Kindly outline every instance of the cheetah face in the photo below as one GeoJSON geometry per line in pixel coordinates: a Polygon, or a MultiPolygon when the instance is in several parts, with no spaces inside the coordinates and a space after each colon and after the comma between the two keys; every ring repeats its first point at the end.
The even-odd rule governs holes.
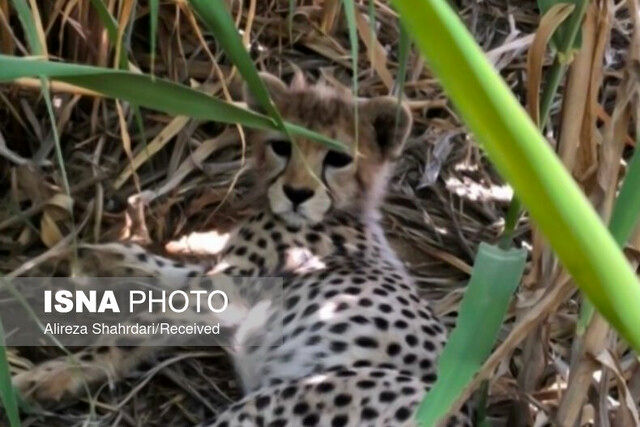
{"type": "MultiPolygon", "coordinates": [[[[323,85],[308,86],[298,78],[289,88],[273,75],[263,74],[263,78],[275,103],[285,120],[301,125],[340,141],[347,147],[346,151],[333,150],[317,142],[302,138],[291,141],[278,132],[259,131],[251,134],[259,180],[267,198],[270,210],[291,225],[316,224],[335,211],[349,212],[356,215],[369,213],[376,208],[386,186],[389,163],[399,155],[409,132],[411,123],[411,114],[392,97],[383,97],[366,100],[355,100],[347,94],[323,85]],[[356,101],[358,105],[357,131],[354,109],[356,101]]],[[[245,99],[252,108],[259,108],[245,89],[245,99]]]]}
{"type": "Polygon", "coordinates": [[[345,203],[344,196],[355,196],[358,190],[354,178],[356,168],[353,157],[347,153],[327,149],[320,145],[309,141],[300,141],[295,145],[279,136],[266,141],[265,148],[265,160],[267,164],[269,184],[267,194],[271,211],[292,225],[299,225],[303,223],[319,223],[332,207],[344,208],[345,203]]]}

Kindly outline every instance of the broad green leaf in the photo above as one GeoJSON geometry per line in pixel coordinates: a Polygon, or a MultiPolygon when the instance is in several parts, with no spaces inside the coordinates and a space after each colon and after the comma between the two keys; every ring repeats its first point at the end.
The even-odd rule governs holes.
{"type": "Polygon", "coordinates": [[[640,300],[640,286],[633,270],[594,210],[548,144],[457,16],[443,0],[393,0],[404,22],[463,119],[504,178],[511,184],[554,250],[577,284],[606,318],[636,350],[640,350],[640,312],[637,308],[640,300]]]}
{"type": "Polygon", "coordinates": [[[0,423],[2,420],[2,413],[4,412],[9,421],[9,425],[12,427],[20,426],[20,422],[16,395],[13,388],[7,358],[4,340],[4,331],[2,327],[2,323],[0,323],[0,401],[5,411],[0,411],[0,423]]]}
{"type": "MultiPolygon", "coordinates": [[[[86,88],[107,96],[124,100],[142,106],[174,115],[182,115],[203,120],[212,120],[232,124],[238,123],[250,127],[261,129],[277,129],[276,124],[268,117],[206,95],[190,88],[166,80],[120,70],[89,66],[61,63],[0,55],[0,82],[14,80],[21,77],[45,76],[86,88]]],[[[325,136],[289,123],[285,123],[287,132],[315,140],[331,148],[344,151],[344,145],[325,136]]]]}
{"type": "Polygon", "coordinates": [[[175,115],[186,115],[198,119],[213,119],[228,123],[241,122],[250,126],[267,129],[274,127],[269,119],[258,114],[208,96],[184,86],[162,79],[152,80],[149,76],[105,68],[27,59],[0,55],[0,81],[9,81],[21,77],[30,77],[41,75],[80,86],[109,96],[175,115]]]}
{"type": "Polygon", "coordinates": [[[422,426],[434,426],[448,411],[490,353],[499,330],[511,296],[519,283],[523,272],[527,256],[526,251],[521,249],[511,249],[505,250],[481,242],[475,261],[470,281],[464,295],[460,308],[456,327],[452,332],[438,362],[438,379],[421,404],[418,411],[418,418],[422,426]]]}
{"type": "Polygon", "coordinates": [[[266,87],[260,78],[251,58],[245,48],[235,26],[234,22],[224,6],[220,2],[205,0],[189,0],[190,4],[207,27],[212,32],[223,49],[240,72],[252,93],[270,117],[274,119],[279,129],[286,133],[286,128],[280,115],[270,98],[266,87]]]}

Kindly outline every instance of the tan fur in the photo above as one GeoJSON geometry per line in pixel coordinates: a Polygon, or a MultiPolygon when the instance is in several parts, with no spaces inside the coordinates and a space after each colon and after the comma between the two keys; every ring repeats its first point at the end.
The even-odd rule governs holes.
{"type": "MultiPolygon", "coordinates": [[[[263,79],[274,102],[285,120],[300,125],[337,140],[345,145],[349,154],[355,158],[354,166],[343,169],[327,171],[323,164],[329,148],[318,142],[298,137],[294,138],[294,146],[284,170],[275,170],[282,165],[270,158],[269,140],[286,138],[274,132],[254,131],[251,135],[256,155],[256,162],[259,170],[258,177],[273,177],[274,171],[282,174],[276,183],[262,183],[271,186],[290,186],[314,191],[314,198],[332,200],[332,209],[367,215],[372,213],[378,205],[387,181],[387,164],[399,156],[411,126],[411,116],[406,107],[397,104],[396,98],[382,97],[369,100],[356,100],[342,90],[331,88],[323,84],[308,86],[298,74],[290,88],[271,74],[262,74],[263,79]],[[379,139],[386,136],[386,146],[380,147],[379,139]],[[355,103],[358,103],[357,140],[355,103]]],[[[272,202],[272,207],[283,204],[273,200],[285,197],[279,188],[265,188],[264,191],[272,202]]],[[[306,219],[310,222],[318,222],[327,212],[311,211],[306,219]]],[[[250,107],[260,110],[260,107],[245,88],[245,98],[250,107]]],[[[328,202],[319,202],[310,207],[316,210],[329,209],[328,202]]]]}
{"type": "Polygon", "coordinates": [[[105,379],[116,380],[155,350],[151,347],[121,348],[109,346],[111,347],[91,347],[70,357],[63,357],[45,362],[30,370],[16,375],[13,379],[13,384],[21,393],[23,397],[43,402],[57,401],[81,394],[85,388],[105,379]]]}

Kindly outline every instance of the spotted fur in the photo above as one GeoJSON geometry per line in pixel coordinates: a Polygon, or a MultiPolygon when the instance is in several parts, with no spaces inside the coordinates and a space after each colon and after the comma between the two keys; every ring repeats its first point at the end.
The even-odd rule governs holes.
{"type": "MultiPolygon", "coordinates": [[[[419,298],[409,274],[390,247],[379,224],[377,207],[387,181],[387,170],[392,160],[399,155],[412,123],[409,112],[390,98],[355,101],[347,95],[323,86],[310,87],[299,82],[289,88],[273,76],[263,76],[273,99],[286,119],[347,143],[348,153],[333,151],[320,144],[299,138],[293,146],[277,133],[260,131],[251,135],[264,201],[263,209],[240,225],[218,259],[207,265],[188,265],[150,254],[139,246],[115,244],[92,247],[95,252],[117,254],[117,263],[181,283],[202,274],[238,276],[278,275],[284,277],[284,295],[262,326],[241,337],[230,353],[246,397],[223,411],[213,423],[217,426],[412,426],[417,405],[436,378],[436,360],[446,340],[445,328],[434,315],[427,302],[419,298]],[[354,103],[358,103],[359,121],[354,121],[354,103]]],[[[18,377],[15,382],[24,390],[34,391],[39,398],[55,398],[80,391],[71,371],[54,360],[18,377]],[[67,373],[42,384],[42,370],[67,373]]],[[[107,347],[96,350],[89,349],[80,355],[86,367],[96,363],[112,367],[110,375],[117,376],[146,356],[142,347],[127,352],[107,347]]],[[[459,413],[448,420],[448,425],[470,425],[469,418],[459,413]]],[[[105,379],[97,373],[89,378],[95,383],[105,379]]],[[[247,96],[249,107],[259,107],[247,96]]]]}

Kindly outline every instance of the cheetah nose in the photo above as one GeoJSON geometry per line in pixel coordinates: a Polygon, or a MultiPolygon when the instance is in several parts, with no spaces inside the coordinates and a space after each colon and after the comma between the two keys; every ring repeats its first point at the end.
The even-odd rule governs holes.
{"type": "Polygon", "coordinates": [[[292,187],[288,185],[284,185],[283,190],[285,194],[293,204],[295,206],[299,205],[313,196],[314,192],[313,190],[305,188],[301,188],[297,189],[292,187]]]}

